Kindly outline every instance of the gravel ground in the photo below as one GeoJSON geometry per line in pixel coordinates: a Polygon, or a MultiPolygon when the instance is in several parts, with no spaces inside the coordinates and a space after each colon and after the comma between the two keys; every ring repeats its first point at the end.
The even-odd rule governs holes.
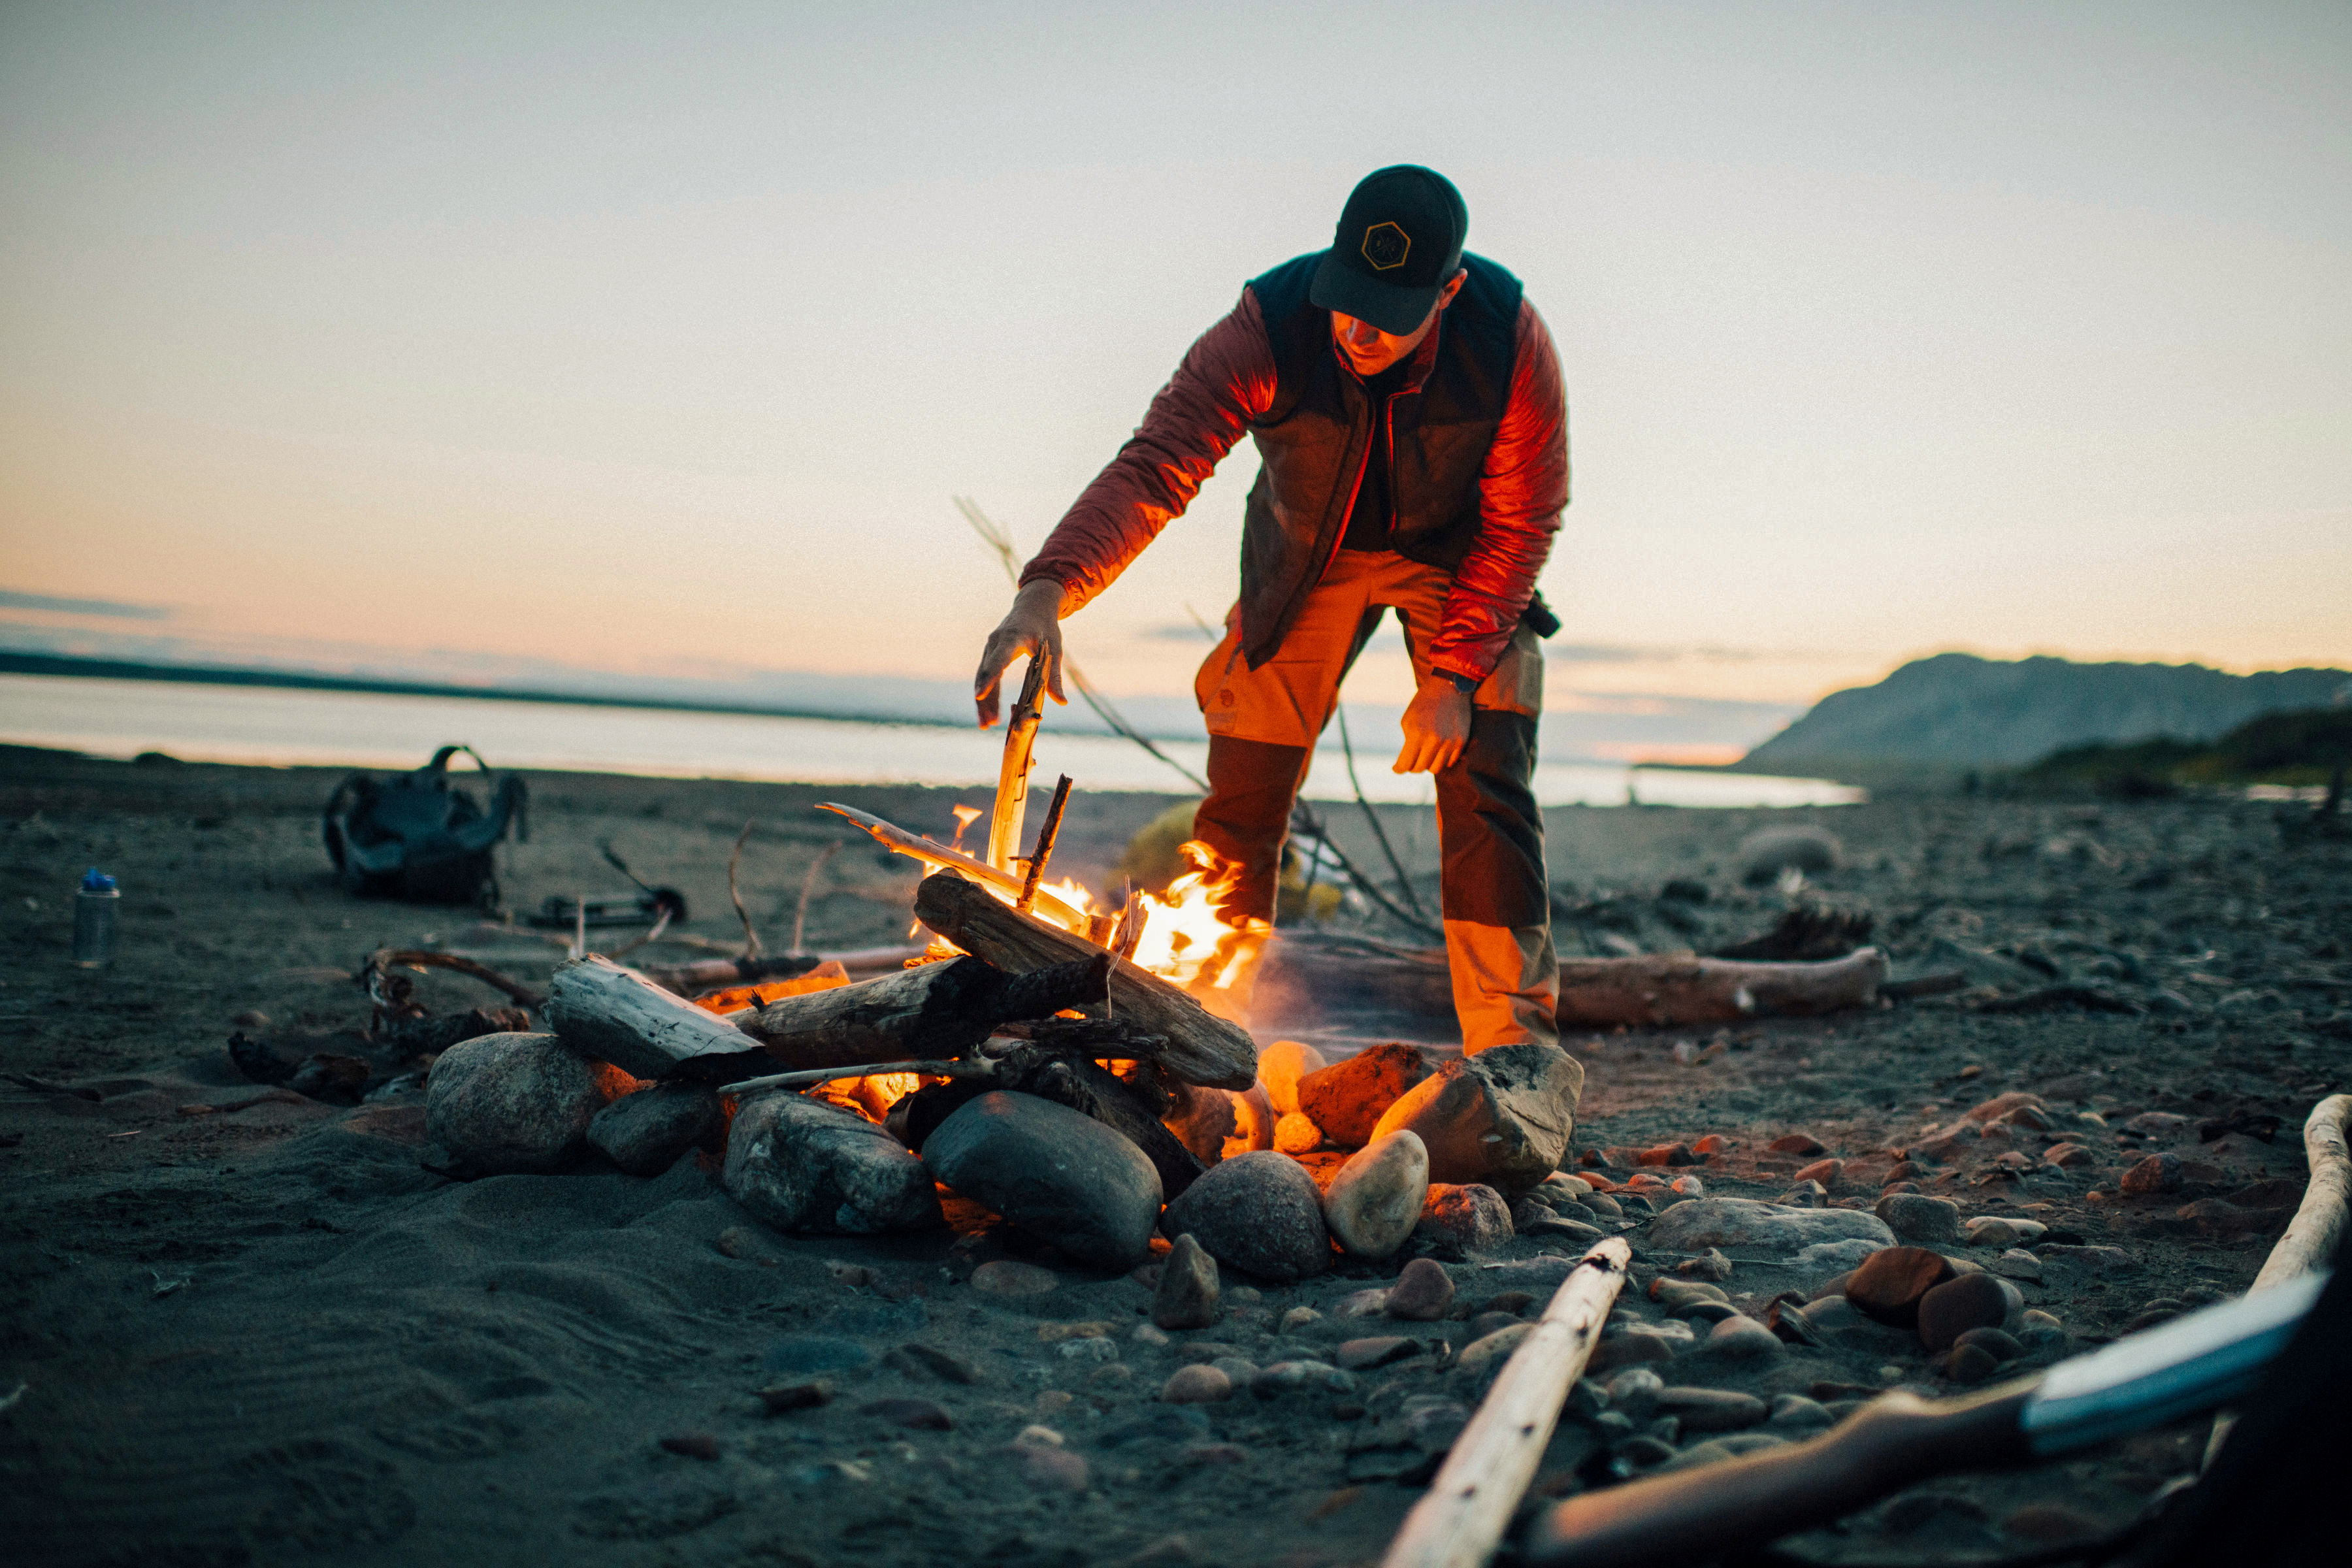
{"type": "MultiPolygon", "coordinates": [[[[413,1095],[350,1107],[275,1100],[219,1115],[180,1112],[252,1095],[223,1048],[232,1029],[348,1041],[367,1010],[345,975],[375,946],[442,944],[539,981],[560,954],[543,940],[483,931],[471,913],[352,901],[328,875],[315,818],[334,773],[111,763],[0,752],[3,1026],[0,1399],[4,1528],[43,1563],[370,1562],[1336,1563],[1374,1561],[1490,1370],[1462,1364],[1481,1310],[1521,1310],[1561,1243],[1520,1236],[1489,1258],[1451,1263],[1455,1315],[1434,1322],[1349,1317],[1346,1299],[1392,1279],[1396,1262],[1258,1290],[1229,1274],[1224,1321],[1151,1342],[1147,1286],[1032,1251],[1051,1291],[992,1295],[950,1255],[954,1233],[877,1241],[776,1236],[750,1220],[691,1160],[649,1182],[605,1169],[454,1184],[417,1165],[423,1115],[413,1095]],[[1161,1385],[1190,1361],[1341,1360],[1341,1344],[1380,1335],[1411,1342],[1340,1389],[1171,1405],[1161,1385]],[[98,976],[67,966],[72,879],[93,863],[124,879],[122,958],[98,976]],[[784,1377],[801,1335],[852,1341],[864,1355],[824,1405],[771,1417],[752,1391],[784,1377]]],[[[2301,1118],[2352,1076],[2352,854],[2283,833],[2271,807],[2203,801],[2084,806],[1916,798],[1813,814],[1566,809],[1549,816],[1563,952],[1708,950],[1761,933],[1798,903],[1868,912],[1900,975],[1959,970],[1968,990],[1828,1018],[1570,1038],[1590,1073],[1577,1142],[1584,1168],[1619,1194],[1637,1265],[1619,1321],[1680,1332],[1646,1288],[1687,1255],[1649,1241],[1657,1179],[1697,1178],[1708,1196],[1780,1197],[1818,1159],[1843,1161],[1817,1203],[1872,1207],[1890,1180],[1980,1215],[2040,1224],[2024,1305],[2056,1321],[2021,1336],[2022,1367],[2042,1366],[2247,1285],[2302,1188],[2301,1118]],[[1843,864],[1795,886],[1743,884],[1739,844],[1757,827],[1812,821],[1843,841],[1843,864]],[[2046,1126],[1937,1142],[1979,1103],[2014,1090],[2036,1095],[2046,1126]],[[1821,1154],[1769,1148],[1797,1133],[1821,1154]]],[[[954,793],[535,775],[532,841],[504,852],[507,903],[619,885],[596,848],[608,840],[648,879],[681,886],[704,939],[732,941],[725,857],[746,820],[745,900],[772,946],[783,946],[812,864],[844,835],[807,806],[837,795],[919,830],[947,832],[954,793]]],[[[1797,1542],[1821,1559],[1916,1560],[2007,1551],[2118,1522],[2195,1460],[2203,1426],[2190,1423],[2016,1475],[1938,1481],[1797,1542]]],[[[1860,1323],[1748,1359],[1710,1345],[1705,1321],[1659,1371],[1665,1385],[1747,1393],[1782,1411],[1732,1433],[1799,1437],[1816,1416],[1885,1385],[1954,1391],[1914,1334],[1860,1323]]],[[[1583,1398],[1553,1442],[1537,1491],[1557,1497],[1687,1455],[1724,1435],[1660,1419],[1631,1384],[1614,1406],[1583,1398]]],[[[807,945],[847,949],[903,940],[915,868],[856,840],[815,873],[807,945]]],[[[1059,864],[1096,884],[1168,797],[1076,796],[1059,864]]],[[[1754,1317],[1843,1271],[1770,1248],[1727,1247],[1727,1306],[1754,1317]]],[[[435,973],[417,990],[436,1013],[499,1001],[468,980],[435,973]]],[[[1426,816],[1393,810],[1390,833],[1428,863],[1435,837],[1426,816]]],[[[1328,812],[1360,862],[1378,855],[1360,824],[1328,812]]],[[[1941,1251],[1990,1267],[2000,1249],[1946,1243],[1941,1251]]],[[[1367,1038],[1359,1015],[1321,1043],[1367,1038]]]]}

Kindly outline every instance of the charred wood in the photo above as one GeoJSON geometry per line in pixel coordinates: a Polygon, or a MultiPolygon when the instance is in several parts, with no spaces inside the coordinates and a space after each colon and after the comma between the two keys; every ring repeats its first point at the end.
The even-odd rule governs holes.
{"type": "Polygon", "coordinates": [[[793,1068],[851,1068],[912,1057],[953,1057],[977,1048],[1000,1023],[1048,1017],[1059,1011],[1104,1000],[1111,956],[1097,948],[1068,961],[1026,973],[1009,973],[978,958],[967,957],[900,971],[867,981],[780,999],[737,1020],[740,1031],[764,1047],[773,1058],[793,1068]]]}
{"type": "MultiPolygon", "coordinates": [[[[1187,1081],[1244,1089],[1255,1082],[1256,1048],[1246,1030],[1213,1014],[1191,995],[1126,960],[1110,955],[1108,995],[1112,1017],[1135,1032],[1119,1054],[1150,1058],[1187,1081]],[[1149,1054],[1134,1047],[1143,1037],[1160,1036],[1166,1043],[1149,1054]]],[[[926,878],[917,892],[916,913],[927,926],[960,947],[1011,973],[1025,973],[1104,952],[1073,933],[1017,911],[959,875],[941,873],[926,878]]]]}

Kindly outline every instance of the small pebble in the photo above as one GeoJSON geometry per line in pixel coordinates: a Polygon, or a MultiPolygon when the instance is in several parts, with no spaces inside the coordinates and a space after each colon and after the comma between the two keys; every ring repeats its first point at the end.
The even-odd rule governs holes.
{"type": "Polygon", "coordinates": [[[1717,1322],[1706,1337],[1706,1347],[1715,1353],[1744,1359],[1762,1359],[1777,1357],[1785,1352],[1786,1346],[1768,1327],[1752,1318],[1737,1316],[1717,1322]]]}
{"type": "Polygon", "coordinates": [[[1844,1161],[1833,1158],[1818,1161],[1797,1171],[1791,1180],[1798,1184],[1809,1183],[1817,1184],[1824,1189],[1834,1189],[1839,1185],[1844,1168],[1844,1161]]]}
{"type": "Polygon", "coordinates": [[[1178,1236],[1163,1264],[1154,1298],[1150,1321],[1163,1330],[1202,1329],[1214,1323],[1222,1314],[1219,1265],[1191,1234],[1178,1236]]]}
{"type": "Polygon", "coordinates": [[[895,1397],[872,1401],[859,1407],[858,1414],[877,1416],[892,1424],[918,1429],[945,1431],[953,1429],[953,1419],[944,1408],[932,1401],[910,1397],[895,1397]]]}
{"type": "Polygon", "coordinates": [[[742,1226],[730,1226],[719,1233],[714,1244],[717,1250],[730,1258],[744,1259],[757,1257],[761,1250],[755,1233],[742,1226]]]}
{"type": "Polygon", "coordinates": [[[1980,1327],[2000,1328],[2011,1321],[2021,1321],[2022,1300],[2016,1286],[1995,1275],[1966,1274],[1936,1287],[1920,1299],[1917,1310],[1917,1327],[1921,1342],[1930,1352],[1941,1352],[1950,1347],[1967,1330],[1980,1327]]]}
{"type": "Polygon", "coordinates": [[[658,1439],[658,1446],[669,1453],[703,1461],[716,1461],[719,1457],[719,1443],[711,1434],[698,1432],[667,1436],[658,1439]]]}
{"type": "Polygon", "coordinates": [[[1058,1347],[1058,1357],[1065,1362],[1101,1363],[1117,1361],[1118,1349],[1115,1343],[1106,1339],[1095,1338],[1081,1338],[1063,1342],[1058,1347]]]}
{"type": "Polygon", "coordinates": [[[1106,1386],[1126,1384],[1134,1377],[1134,1370],[1123,1363],[1114,1362],[1095,1367],[1088,1374],[1087,1381],[1090,1385],[1106,1386]]]}
{"type": "Polygon", "coordinates": [[[2150,1155],[2124,1172],[2119,1184],[2121,1191],[2127,1195],[2150,1195],[2176,1192],[2183,1185],[2182,1163],[2177,1154],[2166,1152],[2150,1155]]]}
{"type": "Polygon", "coordinates": [[[1149,1322],[1137,1324],[1129,1332],[1129,1338],[1136,1342],[1156,1347],[1164,1347],[1172,1342],[1171,1335],[1149,1322]]]}
{"type": "Polygon", "coordinates": [[[1398,1336],[1374,1336],[1346,1341],[1336,1351],[1336,1363],[1344,1370],[1361,1371],[1409,1357],[1419,1352],[1421,1346],[1418,1341],[1398,1336]]]}
{"type": "Polygon", "coordinates": [[[1883,1194],[1873,1210],[1901,1239],[1916,1244],[1958,1243],[1963,1239],[1958,1205],[1950,1200],[1916,1194],[1883,1194]]]}
{"type": "Polygon", "coordinates": [[[1419,1321],[1443,1321],[1453,1303],[1455,1285],[1443,1265],[1426,1257],[1408,1263],[1387,1292],[1383,1309],[1389,1317],[1419,1321]]]}
{"type": "Polygon", "coordinates": [[[1710,1388],[1670,1385],[1659,1390],[1654,1408],[1661,1414],[1679,1418],[1685,1431],[1720,1432],[1746,1427],[1764,1422],[1769,1412],[1765,1402],[1748,1394],[1710,1388]]]}
{"type": "Polygon", "coordinates": [[[1650,1298],[1671,1312],[1681,1307],[1700,1301],[1727,1303],[1729,1299],[1718,1286],[1706,1281],[1671,1279],[1663,1275],[1653,1280],[1648,1292],[1650,1298]]]}
{"type": "Polygon", "coordinates": [[[1766,1146],[1772,1152],[1807,1157],[1818,1156],[1827,1152],[1826,1149],[1816,1138],[1803,1131],[1792,1131],[1773,1140],[1766,1146]]]}
{"type": "Polygon", "coordinates": [[[1305,1114],[1295,1112],[1280,1116],[1276,1124],[1274,1134],[1274,1148],[1280,1152],[1294,1156],[1311,1152],[1319,1148],[1324,1141],[1324,1134],[1312,1120],[1305,1114]]]}
{"type": "Polygon", "coordinates": [[[2054,1145],[2044,1152],[2043,1160],[2048,1165],[2063,1168],[2087,1166],[2095,1163],[2097,1157],[2093,1150],[2082,1144],[2069,1142],[2054,1145]]]}
{"type": "Polygon", "coordinates": [[[1232,1382],[1225,1373],[1210,1364],[1195,1364],[1181,1368],[1169,1378],[1160,1390],[1160,1400],[1171,1404],[1199,1404],[1221,1402],[1229,1399],[1233,1393],[1232,1382]]]}
{"type": "Polygon", "coordinates": [[[1996,1258],[1990,1267],[1992,1272],[2009,1279],[2037,1282],[2043,1278],[2042,1264],[2033,1253],[2021,1248],[2011,1248],[1996,1258]]]}
{"type": "Polygon", "coordinates": [[[1321,1320],[1323,1315],[1312,1307],[1297,1306],[1285,1311],[1279,1321],[1279,1327],[1284,1332],[1292,1331],[1307,1326],[1321,1320]]]}
{"type": "Polygon", "coordinates": [[[1732,1146],[1730,1142],[1720,1134],[1707,1134],[1692,1145],[1693,1152],[1706,1156],[1728,1152],[1732,1146]]]}
{"type": "Polygon", "coordinates": [[[1730,1279],[1733,1272],[1733,1262],[1718,1248],[1711,1247],[1699,1256],[1686,1259],[1676,1266],[1675,1273],[1684,1279],[1701,1282],[1719,1282],[1730,1279]]]}
{"type": "Polygon", "coordinates": [[[1769,1407],[1768,1425],[1777,1428],[1808,1430],[1822,1428],[1833,1424],[1835,1417],[1824,1405],[1798,1394],[1785,1393],[1775,1396],[1769,1407]]]}
{"type": "Polygon", "coordinates": [[[1083,1493],[1088,1488],[1090,1478],[1088,1463],[1083,1457],[1053,1444],[1015,1442],[1013,1451],[1024,1479],[1040,1489],[1083,1493]]]}
{"type": "Polygon", "coordinates": [[[1055,1417],[1068,1408],[1074,1401],[1075,1396],[1066,1391],[1050,1390],[1040,1394],[1035,1402],[1035,1410],[1041,1419],[1055,1417]]]}
{"type": "Polygon", "coordinates": [[[1928,1292],[1954,1276],[1951,1262],[1937,1253],[1922,1247],[1902,1247],[1883,1249],[1871,1255],[1845,1280],[1843,1293],[1850,1304],[1867,1317],[1895,1327],[1913,1327],[1918,1321],[1919,1303],[1928,1292]]]}
{"type": "Polygon", "coordinates": [[[828,1380],[815,1379],[804,1383],[773,1385],[757,1390],[768,1415],[773,1415],[803,1409],[818,1407],[829,1403],[834,1395],[834,1386],[828,1380]]]}
{"type": "Polygon", "coordinates": [[[1647,1422],[1655,1412],[1658,1395],[1665,1384],[1657,1373],[1647,1367],[1633,1367],[1612,1376],[1606,1384],[1607,1408],[1620,1413],[1637,1425],[1647,1422]]]}
{"type": "Polygon", "coordinates": [[[1787,1206],[1814,1208],[1823,1206],[1828,1195],[1827,1190],[1820,1182],[1809,1180],[1798,1183],[1773,1201],[1787,1206]]]}
{"type": "Polygon", "coordinates": [[[1051,1270],[1018,1261],[1005,1259],[984,1263],[974,1270],[970,1282],[974,1289],[989,1295],[1017,1298],[1051,1292],[1058,1288],[1058,1278],[1051,1270]]]}

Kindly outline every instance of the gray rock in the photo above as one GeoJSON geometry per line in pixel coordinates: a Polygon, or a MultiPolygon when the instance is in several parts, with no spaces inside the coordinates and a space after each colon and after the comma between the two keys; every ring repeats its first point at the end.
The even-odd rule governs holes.
{"type": "Polygon", "coordinates": [[[1648,1422],[1657,1410],[1658,1397],[1665,1385],[1656,1372],[1646,1366],[1635,1366],[1618,1373],[1607,1383],[1607,1407],[1621,1413],[1638,1425],[1648,1422]]]}
{"type": "Polygon", "coordinates": [[[1747,1199],[1711,1198],[1676,1204],[1650,1224],[1646,1240],[1651,1247],[1672,1251],[1698,1252],[1709,1247],[1730,1247],[1793,1254],[1813,1245],[1857,1239],[1881,1246],[1894,1245],[1895,1236],[1886,1224],[1874,1215],[1856,1210],[1790,1208],[1747,1199]]]}
{"type": "Polygon", "coordinates": [[[730,1196],[753,1215],[781,1231],[833,1234],[869,1234],[924,1228],[942,1223],[941,1209],[930,1175],[920,1160],[879,1125],[842,1108],[787,1092],[771,1092],[743,1102],[730,1131],[722,1181],[730,1196]]]}
{"type": "Polygon", "coordinates": [[[1734,1316],[1716,1323],[1705,1341],[1705,1348],[1719,1357],[1741,1360],[1775,1358],[1783,1353],[1786,1347],[1769,1329],[1756,1320],[1743,1316],[1734,1316]]]}
{"type": "Polygon", "coordinates": [[[1743,839],[1735,853],[1742,879],[1751,884],[1770,881],[1786,869],[1821,873],[1835,868],[1844,858],[1842,843],[1834,834],[1813,825],[1795,825],[1761,827],[1743,839]]]}
{"type": "Polygon", "coordinates": [[[1500,1194],[1486,1185],[1432,1184],[1422,1215],[1414,1228],[1415,1240],[1438,1257],[1460,1258],[1494,1251],[1508,1242],[1513,1237],[1508,1207],[1500,1194]]]}
{"type": "Polygon", "coordinates": [[[1217,1264],[1191,1235],[1179,1236],[1162,1266],[1153,1299],[1152,1321],[1162,1330],[1201,1329],[1215,1322],[1221,1315],[1221,1289],[1217,1264]]]}
{"type": "Polygon", "coordinates": [[[1916,1194],[1891,1194],[1879,1199],[1873,1210],[1896,1236],[1908,1242],[1925,1246],[1960,1245],[1965,1241],[1958,1205],[1950,1200],[1916,1194]]]}
{"type": "Polygon", "coordinates": [[[1678,1418],[1685,1431],[1717,1432],[1738,1429],[1760,1424],[1767,1418],[1768,1407],[1762,1400],[1744,1393],[1692,1386],[1668,1386],[1659,1389],[1653,1407],[1658,1415],[1678,1418]]]}
{"type": "Polygon", "coordinates": [[[1167,1209],[1161,1226],[1171,1237],[1189,1234],[1221,1262],[1272,1282],[1286,1284],[1321,1273],[1329,1267],[1332,1257],[1319,1194],[1312,1178],[1295,1160],[1269,1150],[1248,1152],[1226,1160],[1197,1180],[1167,1209]]]}
{"type": "Polygon", "coordinates": [[[1148,1157],[1129,1139],[1078,1111],[1033,1096],[999,1090],[982,1095],[957,1110],[925,1142],[925,1161],[940,1182],[1074,1257],[1108,1270],[1123,1271],[1144,1260],[1161,1203],[1161,1181],[1148,1157]]]}
{"type": "Polygon", "coordinates": [[[1517,1194],[1536,1186],[1557,1170],[1572,1137],[1584,1075],[1580,1064],[1555,1046],[1532,1043],[1493,1047],[1471,1057],[1447,1060],[1430,1078],[1406,1090],[1380,1118],[1372,1137],[1410,1129],[1427,1147],[1433,1182],[1488,1185],[1506,1194],[1517,1194]]]}
{"type": "Polygon", "coordinates": [[[1384,1310],[1388,1316],[1407,1321],[1433,1321],[1444,1320],[1453,1303],[1456,1289],[1443,1265],[1425,1257],[1408,1263],[1384,1298],[1384,1310]]]}
{"type": "Polygon", "coordinates": [[[689,1151],[698,1147],[715,1148],[726,1133],[726,1117],[719,1096],[710,1089],[699,1085],[662,1084],[620,1097],[596,1114],[587,1131],[588,1142],[627,1173],[646,1178],[662,1173],[689,1151]]]}
{"type": "Polygon", "coordinates": [[[1259,1370],[1250,1381],[1251,1391],[1259,1399],[1277,1399],[1293,1394],[1312,1393],[1352,1394],[1359,1387],[1356,1376],[1327,1363],[1312,1360],[1292,1360],[1276,1363],[1259,1370]]]}
{"type": "Polygon", "coordinates": [[[1349,1255],[1373,1260],[1392,1256],[1412,1234],[1423,1208],[1428,1187],[1428,1155],[1417,1133],[1402,1131],[1374,1141],[1349,1158],[1333,1176],[1322,1197],[1326,1224],[1332,1237],[1349,1255]]]}
{"type": "Polygon", "coordinates": [[[590,1123],[607,1104],[605,1074],[548,1034],[501,1032],[464,1041],[441,1053],[427,1081],[426,1136],[446,1150],[451,1168],[472,1176],[554,1171],[584,1149],[590,1123]]]}
{"type": "Polygon", "coordinates": [[[1872,1254],[1890,1243],[1855,1237],[1841,1241],[1816,1243],[1800,1249],[1792,1261],[1800,1268],[1824,1275],[1846,1272],[1857,1267],[1872,1254]]]}

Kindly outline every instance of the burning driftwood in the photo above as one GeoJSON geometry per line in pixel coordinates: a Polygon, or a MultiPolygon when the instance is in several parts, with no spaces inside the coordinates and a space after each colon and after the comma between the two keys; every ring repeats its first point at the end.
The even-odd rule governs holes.
{"type": "Polygon", "coordinates": [[[953,1057],[975,1048],[1002,1023],[1041,1018],[1107,998],[1112,955],[1098,949],[1089,955],[1025,973],[1010,973],[971,957],[922,965],[863,982],[779,999],[734,1020],[740,1032],[761,1044],[774,1059],[793,1068],[857,1068],[909,1057],[953,1057]]]}
{"type": "MultiPolygon", "coordinates": [[[[1211,1013],[1190,994],[1125,959],[1114,957],[1108,987],[1113,1019],[1135,1036],[1161,1037],[1150,1055],[1163,1069],[1191,1084],[1245,1090],[1255,1082],[1256,1047],[1246,1030],[1211,1013]]],[[[1021,913],[963,877],[944,872],[926,878],[918,891],[914,911],[926,926],[961,948],[1011,973],[1024,973],[1102,953],[1104,950],[1072,931],[1021,913]]]]}
{"type": "Polygon", "coordinates": [[[1808,1016],[1873,1005],[1890,965],[1876,948],[1864,948],[1840,960],[1811,963],[1745,963],[1681,954],[1563,962],[1557,1016],[1562,1024],[1673,1026],[1732,1021],[1760,1016],[1808,1016]]]}

